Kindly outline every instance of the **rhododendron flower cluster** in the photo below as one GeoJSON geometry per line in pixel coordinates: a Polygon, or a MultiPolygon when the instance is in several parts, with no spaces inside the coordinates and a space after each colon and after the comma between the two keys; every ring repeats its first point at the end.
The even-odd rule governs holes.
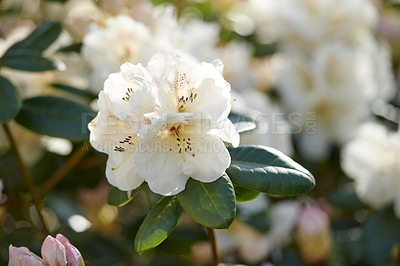
{"type": "Polygon", "coordinates": [[[174,195],[184,190],[186,182],[190,177],[203,182],[212,182],[219,178],[230,164],[230,156],[223,142],[228,142],[235,146],[239,145],[239,136],[228,117],[231,107],[230,85],[222,76],[222,62],[218,60],[211,63],[198,63],[193,58],[172,53],[160,53],[153,56],[145,69],[141,64],[134,65],[130,63],[122,64],[120,72],[111,74],[105,82],[104,89],[99,95],[99,114],[89,125],[91,133],[90,140],[93,147],[109,155],[106,171],[108,182],[122,190],[127,191],[135,189],[145,180],[153,192],[163,195],[174,195]]]}

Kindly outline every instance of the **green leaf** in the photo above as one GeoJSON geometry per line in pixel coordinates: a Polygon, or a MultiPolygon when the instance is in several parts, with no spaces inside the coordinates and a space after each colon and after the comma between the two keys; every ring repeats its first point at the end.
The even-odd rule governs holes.
{"type": "Polygon", "coordinates": [[[236,202],[245,202],[250,201],[256,198],[260,193],[259,191],[251,190],[253,189],[248,189],[238,185],[234,185],[234,189],[236,198],[236,202]]]}
{"type": "Polygon", "coordinates": [[[111,205],[121,207],[125,205],[131,201],[138,192],[142,190],[146,183],[142,183],[139,187],[130,191],[122,191],[117,188],[118,187],[111,186],[108,196],[108,200],[107,201],[109,205],[111,205]]]}
{"type": "Polygon", "coordinates": [[[9,80],[1,76],[0,77],[0,95],[1,93],[0,102],[0,123],[3,123],[8,121],[12,119],[16,116],[18,112],[21,107],[21,100],[16,88],[14,86],[9,80]]]}
{"type": "Polygon", "coordinates": [[[140,227],[137,233],[135,240],[135,248],[137,252],[141,253],[145,251],[153,248],[157,246],[168,237],[175,227],[179,220],[181,216],[183,211],[178,201],[175,196],[170,197],[163,197],[155,204],[147,215],[140,227]]]}
{"type": "Polygon", "coordinates": [[[23,126],[37,133],[50,136],[64,138],[74,141],[82,141],[88,139],[89,133],[88,135],[87,125],[94,116],[93,112],[88,107],[76,102],[62,98],[50,96],[42,96],[28,99],[24,101],[21,109],[15,120],[23,126]]]}
{"type": "Polygon", "coordinates": [[[9,53],[5,54],[0,60],[0,65],[8,67],[14,69],[33,72],[39,72],[44,71],[53,70],[57,68],[55,64],[50,60],[41,56],[41,53],[36,51],[19,49],[9,53]]]}
{"type": "Polygon", "coordinates": [[[62,30],[61,24],[57,22],[48,21],[41,24],[37,26],[37,27],[28,37],[23,40],[16,43],[9,48],[6,52],[4,56],[11,54],[15,54],[17,51],[24,50],[30,50],[35,51],[41,53],[53,43],[58,37],[62,30]]]}
{"type": "Polygon", "coordinates": [[[256,124],[254,120],[248,116],[242,114],[231,112],[228,117],[235,127],[236,131],[239,133],[252,130],[256,128],[256,124]]]}
{"type": "Polygon", "coordinates": [[[329,194],[327,198],[330,204],[338,208],[349,211],[354,211],[361,208],[365,208],[366,206],[360,199],[356,193],[353,184],[349,184],[349,185],[343,187],[329,194]]]}
{"type": "Polygon", "coordinates": [[[230,180],[225,173],[224,175],[214,182],[208,183],[203,183],[193,179],[188,180],[185,190],[177,195],[179,202],[185,211],[198,223],[211,228],[221,229],[222,228],[228,228],[234,218],[236,210],[235,201],[235,196],[233,186],[230,180]]]}
{"type": "Polygon", "coordinates": [[[400,243],[400,220],[396,217],[392,211],[392,208],[386,208],[375,213],[365,221],[363,228],[363,235],[362,239],[364,242],[365,252],[364,256],[367,262],[369,262],[373,265],[387,265],[383,262],[387,262],[390,256],[392,249],[396,243],[400,243]]]}
{"type": "Polygon", "coordinates": [[[73,44],[63,47],[57,50],[57,52],[73,52],[80,53],[81,49],[83,45],[83,43],[73,43],[73,44]]]}
{"type": "Polygon", "coordinates": [[[92,100],[96,98],[98,97],[89,91],[76,88],[66,85],[63,84],[53,83],[52,86],[58,89],[66,92],[92,100]]]}
{"type": "Polygon", "coordinates": [[[259,146],[241,146],[236,148],[228,147],[231,157],[231,165],[226,172],[234,184],[247,188],[271,194],[282,195],[295,195],[309,192],[315,186],[315,182],[314,178],[309,171],[278,150],[269,147],[259,146]]]}

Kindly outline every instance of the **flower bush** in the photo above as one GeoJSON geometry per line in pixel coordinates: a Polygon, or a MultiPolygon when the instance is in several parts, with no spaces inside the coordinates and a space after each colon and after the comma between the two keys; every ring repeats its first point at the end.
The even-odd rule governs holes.
{"type": "Polygon", "coordinates": [[[231,264],[260,265],[397,265],[400,240],[400,200],[399,94],[397,77],[399,57],[398,2],[387,0],[282,0],[216,1],[122,0],[27,0],[23,1],[0,1],[0,168],[0,265],[169,265],[206,265],[231,264]]]}

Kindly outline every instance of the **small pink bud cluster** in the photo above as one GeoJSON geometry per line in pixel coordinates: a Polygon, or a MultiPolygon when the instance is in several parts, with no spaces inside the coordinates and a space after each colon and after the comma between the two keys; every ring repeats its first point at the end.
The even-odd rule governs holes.
{"type": "Polygon", "coordinates": [[[25,247],[15,247],[10,244],[9,251],[9,266],[38,266],[42,265],[51,266],[85,266],[82,256],[77,248],[72,245],[67,238],[60,234],[57,234],[56,239],[49,235],[43,243],[41,248],[41,252],[43,259],[38,256],[30,251],[25,247]]]}

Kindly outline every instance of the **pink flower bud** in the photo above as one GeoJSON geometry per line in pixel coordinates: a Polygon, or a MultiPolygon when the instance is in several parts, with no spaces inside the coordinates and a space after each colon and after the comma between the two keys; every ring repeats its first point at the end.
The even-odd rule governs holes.
{"type": "Polygon", "coordinates": [[[45,265],[43,260],[35,254],[30,251],[25,247],[15,247],[11,245],[9,247],[9,266],[41,266],[45,265]]]}
{"type": "Polygon", "coordinates": [[[330,254],[331,244],[331,240],[329,216],[316,205],[310,205],[303,207],[298,221],[298,225],[296,233],[296,237],[300,248],[301,253],[303,257],[306,262],[311,264],[324,262],[328,260],[330,254]]]}
{"type": "Polygon", "coordinates": [[[41,252],[46,265],[48,265],[67,266],[66,254],[66,250],[61,242],[54,238],[48,235],[42,245],[41,252]]]}
{"type": "Polygon", "coordinates": [[[67,263],[68,266],[83,266],[85,265],[81,254],[77,248],[70,243],[68,239],[61,234],[57,234],[56,239],[57,240],[63,245],[66,251],[66,255],[67,263]]]}

